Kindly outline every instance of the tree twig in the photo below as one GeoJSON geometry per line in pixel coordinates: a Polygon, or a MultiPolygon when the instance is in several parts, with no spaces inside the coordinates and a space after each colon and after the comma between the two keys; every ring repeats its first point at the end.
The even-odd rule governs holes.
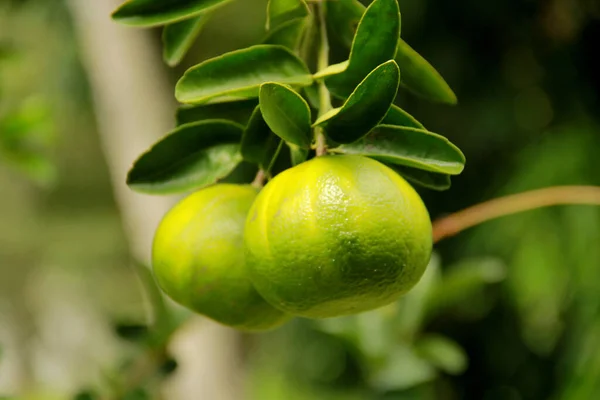
{"type": "Polygon", "coordinates": [[[548,206],[577,204],[588,205],[600,205],[600,186],[558,186],[535,190],[490,200],[470,207],[434,221],[433,226],[433,242],[437,243],[443,239],[459,233],[466,229],[496,218],[548,206]]]}
{"type": "Polygon", "coordinates": [[[251,184],[253,186],[257,188],[262,188],[264,184],[266,177],[265,171],[261,168],[257,173],[255,177],[255,178],[251,184]]]}

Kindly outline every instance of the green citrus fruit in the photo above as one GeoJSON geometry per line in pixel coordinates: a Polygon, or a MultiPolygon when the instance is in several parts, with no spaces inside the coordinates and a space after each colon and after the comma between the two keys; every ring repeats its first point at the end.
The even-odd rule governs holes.
{"type": "Polygon", "coordinates": [[[388,167],[374,160],[358,156],[322,156],[278,174],[259,194],[248,215],[244,236],[247,264],[251,278],[257,290],[271,304],[291,314],[312,318],[328,317],[351,314],[376,308],[391,303],[417,283],[427,266],[432,250],[432,229],[428,213],[420,197],[405,180],[388,167]]]}
{"type": "Polygon", "coordinates": [[[181,201],[164,217],[156,233],[153,246],[153,270],[159,286],[175,301],[195,311],[224,324],[244,330],[265,330],[279,325],[289,318],[286,314],[272,307],[258,294],[247,276],[243,248],[243,231],[247,214],[257,194],[257,189],[246,185],[220,184],[195,192],[181,201]]]}

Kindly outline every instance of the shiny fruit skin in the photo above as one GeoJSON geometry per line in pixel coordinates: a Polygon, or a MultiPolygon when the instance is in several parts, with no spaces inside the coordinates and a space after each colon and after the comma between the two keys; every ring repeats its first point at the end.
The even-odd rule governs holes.
{"type": "Polygon", "coordinates": [[[247,214],[257,194],[257,190],[249,185],[219,184],[198,191],[185,198],[166,214],[155,234],[152,257],[154,274],[159,285],[165,293],[178,303],[223,324],[247,331],[257,331],[271,329],[286,321],[290,317],[271,306],[257,293],[246,274],[243,246],[243,229],[247,214]]]}
{"type": "Polygon", "coordinates": [[[391,169],[375,160],[359,156],[323,156],[311,160],[281,173],[268,183],[258,196],[249,213],[244,236],[247,264],[252,281],[259,292],[268,302],[290,314],[312,318],[321,318],[352,314],[380,307],[393,302],[413,287],[420,279],[430,259],[432,247],[432,231],[428,213],[420,197],[408,183],[391,169]]]}

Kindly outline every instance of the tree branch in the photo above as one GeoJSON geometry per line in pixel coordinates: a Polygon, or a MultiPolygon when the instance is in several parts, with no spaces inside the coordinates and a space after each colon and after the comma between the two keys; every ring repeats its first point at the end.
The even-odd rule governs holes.
{"type": "Polygon", "coordinates": [[[433,226],[433,237],[434,243],[459,233],[466,229],[496,218],[548,206],[577,204],[590,205],[600,205],[600,187],[594,186],[556,186],[522,193],[499,198],[478,204],[434,221],[433,226]]]}

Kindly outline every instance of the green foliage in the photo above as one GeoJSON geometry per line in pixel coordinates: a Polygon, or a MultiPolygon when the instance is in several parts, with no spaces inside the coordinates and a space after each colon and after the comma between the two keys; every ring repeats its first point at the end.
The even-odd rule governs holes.
{"type": "Polygon", "coordinates": [[[209,17],[209,13],[204,13],[198,16],[164,26],[162,37],[163,45],[163,60],[170,66],[175,66],[180,62],[194,42],[194,41],[199,34],[203,26],[209,17]]]}
{"type": "Polygon", "coordinates": [[[43,99],[33,98],[4,113],[0,113],[0,159],[38,184],[45,186],[51,185],[57,178],[56,167],[51,157],[51,149],[54,145],[55,139],[49,107],[43,99]]]}
{"type": "Polygon", "coordinates": [[[118,8],[112,15],[113,19],[118,22],[128,25],[145,27],[160,26],[194,17],[205,12],[221,6],[232,0],[181,0],[177,1],[167,0],[130,0],[118,8]]]}
{"type": "MultiPolygon", "coordinates": [[[[449,266],[442,271],[439,257],[434,255],[421,281],[406,295],[397,302],[378,310],[351,316],[310,321],[306,320],[296,321],[295,325],[281,330],[264,339],[264,354],[259,353],[253,357],[263,360],[267,358],[269,362],[259,365],[270,365],[272,369],[267,373],[252,367],[253,398],[296,398],[303,400],[313,398],[342,399],[362,399],[403,398],[413,391],[418,391],[441,376],[463,374],[468,364],[467,355],[458,343],[432,329],[434,319],[437,315],[429,312],[428,306],[438,293],[448,291],[457,270],[463,271],[468,266],[449,266]],[[275,389],[268,383],[278,380],[280,385],[273,397],[266,395],[275,389]]],[[[503,277],[501,273],[493,279],[479,281],[476,287],[486,292],[503,277]]],[[[474,291],[469,291],[455,304],[470,306],[474,299],[474,291]]],[[[479,266],[478,260],[470,260],[470,266],[477,269],[487,269],[479,266]]],[[[494,271],[503,273],[503,268],[495,264],[494,271]]],[[[480,261],[486,265],[490,260],[480,261]]]]}
{"type": "Polygon", "coordinates": [[[467,357],[463,349],[455,342],[445,337],[438,335],[425,335],[416,344],[416,351],[425,359],[429,361],[432,365],[449,374],[458,375],[464,372],[467,366],[467,357]]]}
{"type": "Polygon", "coordinates": [[[202,103],[212,100],[228,101],[240,99],[257,97],[261,84],[269,81],[294,85],[304,86],[312,84],[312,77],[303,62],[287,49],[281,46],[273,45],[257,45],[245,49],[234,51],[204,62],[188,70],[176,85],[176,98],[183,103],[202,103]]]}
{"type": "Polygon", "coordinates": [[[242,156],[246,161],[257,164],[260,168],[266,171],[270,170],[274,161],[277,156],[282,140],[271,131],[264,118],[261,109],[258,105],[254,111],[247,125],[242,138],[241,145],[241,152],[242,156]]]}
{"type": "Polygon", "coordinates": [[[347,66],[341,73],[333,75],[327,79],[327,85],[334,94],[343,97],[348,96],[354,89],[373,69],[389,60],[394,58],[400,32],[400,15],[397,0],[375,0],[366,10],[359,23],[353,42],[347,66]]]}
{"type": "Polygon", "coordinates": [[[251,116],[253,111],[258,104],[257,99],[244,100],[227,103],[221,103],[203,104],[194,106],[186,105],[181,106],[177,111],[176,120],[178,126],[188,123],[211,119],[227,119],[243,125],[247,124],[251,116]]]}
{"type": "Polygon", "coordinates": [[[309,148],[312,140],[311,121],[311,114],[310,109],[306,101],[297,93],[288,87],[275,83],[265,83],[260,88],[259,98],[261,111],[264,119],[271,130],[288,143],[307,149],[309,148]]]}
{"type": "Polygon", "coordinates": [[[429,189],[440,191],[446,190],[451,187],[451,176],[448,174],[443,174],[406,167],[399,165],[389,165],[398,173],[404,177],[404,178],[413,183],[429,189]]]}
{"type": "Polygon", "coordinates": [[[351,143],[357,141],[371,131],[386,115],[396,95],[400,77],[400,73],[397,64],[392,60],[377,67],[364,78],[340,108],[333,109],[319,118],[314,125],[324,127],[328,135],[335,143],[351,143]]]}
{"type": "MultiPolygon", "coordinates": [[[[395,59],[399,66],[402,73],[402,85],[411,91],[428,100],[450,104],[456,104],[457,99],[453,91],[443,78],[428,61],[408,45],[404,40],[400,39],[397,44],[395,59]]],[[[347,47],[351,47],[357,25],[366,8],[357,0],[348,0],[346,1],[336,1],[328,2],[328,13],[327,17],[330,24],[331,34],[336,37],[341,44],[347,47]]]]}
{"type": "Polygon", "coordinates": [[[264,44],[281,45],[293,51],[297,50],[300,44],[303,32],[306,28],[307,21],[306,18],[296,18],[281,24],[276,28],[269,31],[263,42],[264,44]]]}
{"type": "Polygon", "coordinates": [[[402,84],[414,93],[428,100],[444,103],[453,104],[457,104],[457,99],[455,94],[439,73],[435,70],[432,65],[407,44],[404,40],[400,40],[398,46],[395,58],[396,62],[402,66],[403,79],[402,84]]]}
{"type": "Polygon", "coordinates": [[[423,125],[411,115],[396,105],[392,105],[387,112],[384,119],[383,118],[382,124],[391,125],[410,127],[421,129],[426,129],[423,125]]]}
{"type": "MultiPolygon", "coordinates": [[[[329,153],[358,154],[385,161],[413,183],[435,190],[444,190],[450,187],[450,176],[461,173],[465,160],[461,152],[444,137],[430,132],[416,119],[394,104],[400,85],[432,100],[453,103],[457,101],[447,84],[429,63],[400,39],[400,12],[397,0],[375,0],[366,8],[355,0],[326,2],[313,5],[302,0],[270,0],[267,5],[267,31],[262,43],[214,57],[188,69],[176,85],[175,96],[183,105],[177,112],[178,129],[162,140],[136,162],[128,177],[128,184],[135,190],[150,193],[174,193],[198,188],[221,180],[234,171],[242,159],[270,175],[305,161],[322,145],[317,136],[324,133],[329,153]],[[327,66],[328,46],[323,47],[326,32],[341,44],[350,48],[348,61],[327,66]],[[204,129],[218,119],[220,130],[226,129],[228,135],[210,134],[204,129]],[[330,108],[330,93],[340,100],[338,108],[330,108]],[[289,157],[281,152],[283,146],[289,148],[289,157]],[[234,122],[245,126],[242,135],[239,129],[234,122]],[[318,63],[320,70],[311,72],[318,63]],[[200,128],[201,134],[190,133],[200,128]]],[[[169,65],[176,65],[189,49],[205,21],[226,1],[210,0],[189,0],[175,3],[134,0],[125,4],[112,15],[115,20],[126,24],[143,26],[166,25],[163,32],[164,58],[169,65]]],[[[246,173],[252,169],[244,167],[234,174],[229,179],[247,180],[246,173]]]]}
{"type": "Polygon", "coordinates": [[[162,194],[190,190],[211,184],[228,175],[242,159],[239,150],[239,142],[242,136],[243,127],[237,124],[223,120],[207,120],[180,126],[156,144],[136,161],[127,178],[127,183],[136,190],[147,193],[162,194]]]}
{"type": "Polygon", "coordinates": [[[269,30],[277,28],[283,23],[292,19],[305,17],[309,15],[309,8],[304,0],[268,0],[267,7],[267,13],[266,28],[269,30]]]}
{"type": "Polygon", "coordinates": [[[459,149],[442,136],[422,129],[388,125],[380,125],[359,141],[331,149],[332,152],[344,154],[356,154],[365,155],[389,164],[396,164],[432,172],[453,175],[460,174],[464,167],[465,157],[459,149]]]}

